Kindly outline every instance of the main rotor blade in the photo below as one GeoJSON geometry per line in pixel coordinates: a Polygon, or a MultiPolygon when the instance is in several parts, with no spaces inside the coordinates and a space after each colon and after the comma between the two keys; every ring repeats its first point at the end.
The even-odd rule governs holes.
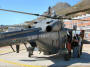
{"type": "Polygon", "coordinates": [[[39,14],[35,14],[26,12],[19,11],[11,10],[4,9],[0,9],[2,11],[6,11],[11,12],[24,14],[31,15],[39,16],[39,14]]]}
{"type": "Polygon", "coordinates": [[[70,19],[73,20],[84,21],[90,21],[90,20],[86,20],[80,19],[70,19]]]}
{"type": "MultiPolygon", "coordinates": [[[[21,11],[9,10],[4,9],[0,9],[1,11],[5,11],[17,13],[30,15],[39,16],[40,16],[53,19],[64,19],[75,20],[86,21],[90,21],[90,20],[85,20],[77,19],[65,18],[61,17],[63,16],[55,17],[54,17],[46,15],[35,14],[26,12],[21,11]]],[[[82,12],[90,10],[90,8],[82,10],[71,12],[64,15],[67,16],[75,13],[82,12]]]]}
{"type": "Polygon", "coordinates": [[[64,18],[62,19],[74,20],[85,21],[90,21],[90,20],[79,19],[69,18],[64,18]]]}
{"type": "Polygon", "coordinates": [[[84,9],[80,10],[67,13],[64,15],[67,16],[73,14],[75,14],[81,12],[89,11],[90,9],[90,8],[86,8],[88,9],[84,9]]]}
{"type": "Polygon", "coordinates": [[[1,11],[5,11],[10,12],[23,14],[32,15],[37,16],[41,16],[49,18],[53,18],[50,16],[49,16],[37,14],[30,13],[21,11],[10,10],[4,9],[0,9],[1,11]]]}

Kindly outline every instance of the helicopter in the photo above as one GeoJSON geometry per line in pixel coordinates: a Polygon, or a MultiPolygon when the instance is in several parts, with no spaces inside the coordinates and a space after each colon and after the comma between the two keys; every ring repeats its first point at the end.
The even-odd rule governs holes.
{"type": "MultiPolygon", "coordinates": [[[[66,60],[69,60],[70,58],[68,54],[68,51],[66,47],[67,37],[67,31],[70,29],[64,28],[64,24],[63,20],[66,19],[73,20],[88,21],[90,20],[75,19],[69,18],[67,17],[65,17],[74,13],[83,12],[89,10],[90,10],[90,8],[77,11],[65,14],[64,16],[60,16],[56,15],[57,14],[53,11],[51,14],[50,10],[50,6],[48,10],[48,15],[43,15],[30,13],[19,11],[10,10],[4,9],[0,9],[1,11],[5,11],[10,12],[19,13],[29,15],[31,15],[44,17],[47,19],[40,21],[33,22],[35,23],[31,26],[29,26],[29,29],[25,29],[17,31],[8,32],[4,32],[0,33],[0,44],[7,44],[5,43],[13,44],[13,43],[17,44],[16,47],[18,53],[19,51],[19,44],[17,43],[22,43],[29,42],[31,47],[27,49],[29,52],[29,56],[31,56],[33,52],[35,47],[36,47],[40,50],[38,51],[43,51],[45,55],[59,54],[63,56],[64,56],[65,61],[66,60]]],[[[12,46],[11,48],[13,49],[12,46]]]]}

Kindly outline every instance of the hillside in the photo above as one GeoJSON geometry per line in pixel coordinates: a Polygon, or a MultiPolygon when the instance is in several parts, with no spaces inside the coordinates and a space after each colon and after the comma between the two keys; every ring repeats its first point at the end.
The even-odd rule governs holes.
{"type": "Polygon", "coordinates": [[[58,3],[54,6],[51,8],[56,11],[56,14],[59,10],[60,11],[67,8],[72,7],[67,3],[65,3],[61,2],[63,3],[60,2],[58,3]]]}
{"type": "MultiPolygon", "coordinates": [[[[57,11],[58,14],[61,15],[59,14],[63,15],[67,13],[68,13],[80,10],[90,8],[90,0],[83,0],[81,1],[75,5],[69,8],[65,9],[64,9],[61,11],[57,11]]],[[[82,12],[85,13],[90,13],[90,11],[84,11],[86,12],[82,12]]],[[[77,16],[77,14],[74,14],[74,16],[77,16]]],[[[72,14],[71,16],[73,16],[72,14]]],[[[79,13],[79,15],[80,15],[80,14],[79,13]]]]}

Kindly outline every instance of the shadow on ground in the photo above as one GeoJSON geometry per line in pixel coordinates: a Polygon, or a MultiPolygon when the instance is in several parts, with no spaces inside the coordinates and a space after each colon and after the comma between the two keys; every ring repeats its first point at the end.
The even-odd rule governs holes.
{"type": "Polygon", "coordinates": [[[62,61],[58,60],[58,61],[50,59],[54,62],[54,64],[49,66],[50,67],[61,67],[59,66],[65,67],[69,66],[73,64],[80,63],[81,63],[85,64],[83,63],[88,64],[90,63],[90,54],[86,53],[83,53],[81,57],[79,58],[72,58],[68,61],[60,60],[62,61]]]}
{"type": "MultiPolygon", "coordinates": [[[[36,61],[40,61],[44,62],[44,60],[50,60],[55,64],[53,64],[47,67],[65,67],[69,66],[73,64],[79,63],[88,64],[90,63],[90,54],[86,53],[83,53],[81,57],[79,58],[72,58],[68,61],[65,61],[62,57],[58,56],[54,56],[46,57],[35,57],[36,59],[31,60],[33,59],[29,60],[25,60],[27,59],[21,60],[19,61],[31,62],[36,61]]],[[[47,63],[47,65],[48,65],[48,64],[47,63]]]]}

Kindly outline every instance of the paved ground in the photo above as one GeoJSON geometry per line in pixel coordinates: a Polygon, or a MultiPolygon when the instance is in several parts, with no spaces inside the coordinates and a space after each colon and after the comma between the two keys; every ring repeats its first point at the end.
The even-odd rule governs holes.
{"type": "Polygon", "coordinates": [[[71,58],[71,60],[69,61],[64,61],[62,57],[58,57],[54,56],[52,57],[43,55],[43,53],[39,54],[39,52],[35,51],[33,56],[30,58],[28,56],[28,52],[26,51],[24,46],[22,45],[20,50],[21,50],[19,54],[16,53],[12,51],[10,47],[6,47],[0,48],[0,67],[48,67],[46,66],[51,67],[77,67],[75,66],[80,67],[90,67],[90,45],[88,44],[84,44],[83,53],[81,57],[82,58],[71,58]]]}

